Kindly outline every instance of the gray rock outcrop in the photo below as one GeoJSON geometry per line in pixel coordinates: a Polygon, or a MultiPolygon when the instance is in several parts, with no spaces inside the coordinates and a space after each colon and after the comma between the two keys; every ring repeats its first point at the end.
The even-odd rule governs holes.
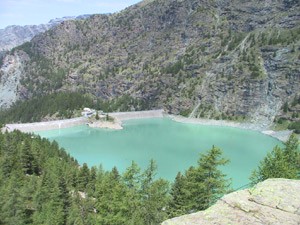
{"type": "Polygon", "coordinates": [[[57,25],[63,22],[63,21],[77,19],[83,19],[88,17],[88,15],[81,15],[83,16],[73,17],[66,17],[54,19],[45,24],[35,25],[27,25],[23,26],[15,25],[8,26],[3,29],[0,29],[0,52],[3,51],[7,51],[28,41],[29,41],[35,36],[40,33],[44,32],[57,25]]]}
{"type": "Polygon", "coordinates": [[[162,225],[207,225],[218,224],[222,225],[226,224],[253,225],[279,224],[292,225],[300,225],[300,180],[276,179],[270,179],[258,184],[253,188],[239,191],[226,195],[217,202],[217,203],[206,210],[168,220],[162,223],[162,225]]]}

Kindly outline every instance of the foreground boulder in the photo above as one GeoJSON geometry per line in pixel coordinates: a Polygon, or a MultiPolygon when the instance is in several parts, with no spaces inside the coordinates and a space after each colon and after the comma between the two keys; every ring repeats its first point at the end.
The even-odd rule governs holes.
{"type": "Polygon", "coordinates": [[[276,179],[269,179],[258,184],[253,188],[234,192],[225,196],[217,202],[217,203],[206,210],[195,213],[174,218],[163,222],[162,225],[198,225],[203,224],[207,225],[214,224],[253,224],[251,225],[260,224],[285,224],[287,225],[300,224],[300,180],[276,179]]]}

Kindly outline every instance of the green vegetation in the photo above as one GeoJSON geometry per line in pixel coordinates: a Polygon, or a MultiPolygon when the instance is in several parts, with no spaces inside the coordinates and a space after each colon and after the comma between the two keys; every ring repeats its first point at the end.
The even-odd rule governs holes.
{"type": "Polygon", "coordinates": [[[299,95],[295,95],[293,99],[289,101],[285,101],[281,108],[281,112],[279,116],[274,120],[275,124],[274,125],[274,129],[278,130],[282,130],[287,129],[294,130],[295,133],[300,134],[300,119],[299,121],[300,115],[300,110],[299,112],[300,104],[300,97],[299,95]]]}
{"type": "Polygon", "coordinates": [[[59,224],[157,224],[167,218],[167,213],[162,209],[168,205],[168,198],[169,185],[167,181],[160,179],[155,179],[156,165],[153,159],[146,170],[142,173],[134,161],[122,176],[115,167],[109,172],[102,169],[93,167],[89,169],[85,163],[81,168],[62,148],[61,150],[55,142],[51,143],[45,139],[16,131],[11,133],[0,134],[0,224],[59,224]]]}
{"type": "Polygon", "coordinates": [[[101,110],[105,112],[122,111],[132,111],[149,109],[152,107],[151,103],[146,103],[146,101],[134,98],[128,95],[124,95],[118,98],[111,100],[94,99],[90,95],[77,92],[60,92],[32,98],[29,100],[15,102],[9,109],[0,111],[0,124],[20,122],[39,122],[45,118],[60,119],[65,119],[80,115],[79,111],[85,107],[101,110]]]}
{"type": "Polygon", "coordinates": [[[300,134],[300,121],[295,121],[297,122],[293,122],[289,124],[288,129],[293,130],[294,130],[295,133],[300,134]]]}
{"type": "MultiPolygon", "coordinates": [[[[111,171],[105,171],[101,166],[89,168],[85,163],[80,167],[77,162],[55,143],[36,136],[15,131],[11,133],[0,133],[0,224],[81,224],[157,224],[168,218],[205,209],[212,205],[222,196],[229,191],[230,181],[218,168],[230,162],[222,156],[222,151],[214,146],[208,151],[200,156],[197,166],[191,167],[183,174],[179,173],[171,186],[165,179],[155,179],[157,167],[155,161],[151,160],[148,167],[143,172],[134,161],[122,175],[115,166],[111,171]]],[[[298,139],[293,134],[283,148],[275,147],[261,163],[257,170],[252,174],[251,181],[255,184],[268,178],[276,177],[300,179],[300,155],[298,139]]]]}
{"type": "Polygon", "coordinates": [[[56,114],[55,118],[70,118],[74,115],[74,111],[80,109],[84,107],[93,107],[93,100],[89,97],[77,92],[71,92],[69,93],[56,93],[44,96],[36,97],[26,101],[22,102],[17,102],[10,108],[8,110],[0,111],[0,124],[11,122],[35,122],[40,121],[47,116],[52,116],[56,114]]]}
{"type": "Polygon", "coordinates": [[[284,149],[277,146],[269,153],[267,155],[257,168],[259,169],[254,170],[250,178],[253,184],[260,182],[269,178],[281,178],[296,179],[300,179],[300,156],[299,143],[298,139],[295,134],[292,134],[289,139],[285,144],[284,149]]]}
{"type": "Polygon", "coordinates": [[[171,193],[172,198],[170,204],[170,216],[173,217],[188,213],[206,209],[207,208],[216,202],[216,200],[225,194],[229,189],[230,183],[228,179],[226,179],[226,175],[222,173],[218,166],[226,165],[229,161],[222,157],[222,152],[220,149],[213,146],[206,154],[201,154],[197,167],[191,167],[186,171],[184,175],[178,173],[172,188],[171,193]]]}
{"type": "Polygon", "coordinates": [[[134,111],[150,109],[152,104],[147,101],[142,100],[133,98],[129,95],[126,94],[122,96],[111,100],[106,100],[98,99],[96,104],[95,107],[96,108],[103,110],[105,112],[124,111],[134,111]]]}
{"type": "Polygon", "coordinates": [[[218,165],[223,165],[229,161],[222,158],[220,149],[214,147],[205,154],[201,154],[198,167],[191,167],[184,176],[178,175],[170,193],[170,184],[162,179],[156,179],[156,164],[152,159],[148,167],[143,172],[134,161],[121,175],[115,167],[110,171],[105,171],[100,165],[99,169],[95,167],[89,168],[85,163],[81,166],[63,150],[59,148],[56,142],[50,142],[37,136],[16,131],[10,133],[0,133],[0,224],[59,224],[158,224],[172,215],[178,215],[191,210],[205,209],[225,193],[227,185],[224,175],[217,169],[218,165]],[[180,199],[184,200],[186,207],[180,199]]]}

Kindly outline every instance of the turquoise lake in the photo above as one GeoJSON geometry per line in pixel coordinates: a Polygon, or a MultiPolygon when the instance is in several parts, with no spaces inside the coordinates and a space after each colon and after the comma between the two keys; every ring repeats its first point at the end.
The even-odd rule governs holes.
{"type": "Polygon", "coordinates": [[[97,129],[86,126],[79,126],[65,129],[37,132],[41,136],[55,141],[82,164],[85,162],[90,166],[99,166],[101,163],[105,170],[109,170],[116,165],[121,173],[130,165],[132,160],[136,161],[142,169],[146,168],[150,160],[153,159],[157,162],[158,168],[157,177],[161,177],[173,181],[178,171],[183,172],[193,165],[197,165],[197,161],[200,153],[210,149],[214,145],[222,149],[225,157],[230,158],[230,163],[221,169],[232,179],[232,184],[233,188],[237,188],[249,183],[248,179],[253,169],[257,168],[258,164],[275,145],[281,145],[281,142],[273,138],[258,132],[228,127],[208,126],[193,124],[185,124],[176,122],[166,118],[161,119],[150,119],[128,120],[123,123],[125,129],[121,130],[97,129]]]}

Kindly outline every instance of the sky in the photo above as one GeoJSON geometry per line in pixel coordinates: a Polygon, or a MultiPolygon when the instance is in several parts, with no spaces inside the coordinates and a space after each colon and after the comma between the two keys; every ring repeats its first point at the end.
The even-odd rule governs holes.
{"type": "Polygon", "coordinates": [[[119,11],[129,6],[141,1],[142,0],[0,0],[0,29],[2,29],[9,25],[35,25],[49,22],[51,19],[60,18],[66,16],[77,16],[85,14],[107,13],[111,13],[119,11]]]}

